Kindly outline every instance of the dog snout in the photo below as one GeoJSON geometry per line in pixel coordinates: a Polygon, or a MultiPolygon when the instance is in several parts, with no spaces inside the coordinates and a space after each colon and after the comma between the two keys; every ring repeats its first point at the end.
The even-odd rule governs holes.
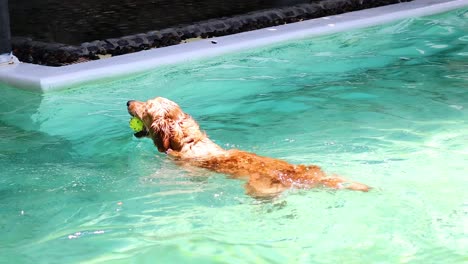
{"type": "Polygon", "coordinates": [[[129,100],[129,102],[128,100],[126,104],[127,106],[128,108],[131,104],[131,103],[135,101],[136,100],[129,100]]]}

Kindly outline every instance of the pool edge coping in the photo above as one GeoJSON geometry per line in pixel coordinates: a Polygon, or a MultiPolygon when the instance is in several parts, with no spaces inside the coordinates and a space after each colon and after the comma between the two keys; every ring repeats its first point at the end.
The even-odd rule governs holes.
{"type": "Polygon", "coordinates": [[[64,89],[100,80],[111,79],[142,73],[160,66],[187,62],[199,59],[217,56],[228,53],[256,48],[286,41],[336,33],[344,31],[368,27],[414,17],[418,17],[436,14],[468,6],[468,0],[414,0],[414,1],[368,9],[277,26],[220,37],[200,40],[195,42],[185,43],[167,47],[142,51],[101,60],[92,61],[60,67],[55,67],[24,63],[0,66],[0,82],[17,88],[42,92],[64,89]]]}

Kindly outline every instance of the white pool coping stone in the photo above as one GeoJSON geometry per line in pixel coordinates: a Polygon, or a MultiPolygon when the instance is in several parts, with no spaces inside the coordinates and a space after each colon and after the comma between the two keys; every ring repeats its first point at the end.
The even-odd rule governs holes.
{"type": "Polygon", "coordinates": [[[58,67],[54,67],[24,63],[0,66],[0,81],[14,87],[42,92],[64,89],[99,80],[117,78],[147,71],[162,65],[174,64],[202,58],[215,56],[236,51],[240,51],[285,41],[323,35],[382,24],[407,18],[418,17],[440,13],[468,6],[468,0],[416,0],[409,2],[358,11],[310,20],[231,35],[203,40],[128,54],[105,59],[58,67]],[[216,44],[211,43],[216,40],[216,44]]]}

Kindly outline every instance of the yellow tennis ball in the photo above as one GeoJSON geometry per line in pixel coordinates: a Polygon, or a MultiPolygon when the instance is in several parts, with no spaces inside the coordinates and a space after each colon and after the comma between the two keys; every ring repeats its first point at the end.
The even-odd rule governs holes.
{"type": "Polygon", "coordinates": [[[144,126],[142,120],[136,117],[132,117],[130,120],[129,125],[132,130],[137,133],[143,130],[144,126]]]}

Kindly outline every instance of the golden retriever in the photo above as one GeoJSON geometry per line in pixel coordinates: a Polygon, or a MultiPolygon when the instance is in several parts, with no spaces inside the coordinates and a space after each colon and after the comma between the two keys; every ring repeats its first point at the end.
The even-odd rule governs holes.
{"type": "Polygon", "coordinates": [[[146,102],[134,101],[128,101],[127,106],[129,114],[142,120],[144,125],[143,130],[135,134],[136,137],[150,137],[159,151],[171,156],[182,163],[229,175],[234,178],[248,180],[245,186],[247,194],[256,197],[276,195],[288,188],[309,188],[321,186],[336,189],[348,189],[362,191],[367,191],[371,188],[364,184],[349,181],[335,175],[328,176],[316,165],[294,165],[282,160],[266,157],[235,149],[225,150],[212,141],[208,137],[199,127],[196,121],[189,115],[182,111],[176,103],[166,98],[157,97],[146,102]]]}

